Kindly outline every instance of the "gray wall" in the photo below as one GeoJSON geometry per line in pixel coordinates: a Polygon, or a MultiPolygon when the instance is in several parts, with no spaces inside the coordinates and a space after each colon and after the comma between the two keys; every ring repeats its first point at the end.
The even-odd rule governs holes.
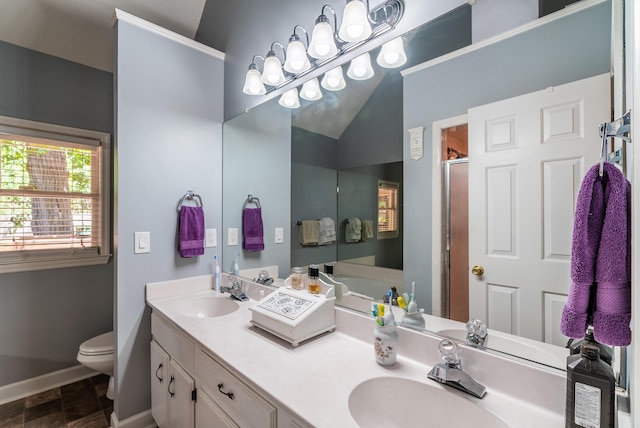
{"type": "MultiPolygon", "coordinates": [[[[286,276],[289,271],[290,249],[290,197],[291,175],[290,168],[277,167],[283,164],[289,165],[291,161],[291,125],[290,112],[276,103],[272,102],[260,106],[224,124],[224,195],[223,204],[224,234],[219,235],[224,249],[223,256],[223,271],[230,271],[235,256],[240,252],[239,265],[241,270],[260,267],[279,265],[279,276],[286,276]],[[258,198],[261,204],[265,247],[264,251],[250,252],[242,250],[242,211],[249,194],[258,198]],[[237,246],[227,246],[228,228],[237,228],[239,233],[237,246]],[[283,228],[285,242],[275,244],[275,228],[283,228]]],[[[255,204],[247,204],[246,208],[255,208],[255,204]]]]}
{"type": "Polygon", "coordinates": [[[221,248],[207,248],[204,256],[182,259],[176,251],[177,205],[187,190],[193,190],[202,197],[205,211],[205,227],[222,230],[222,140],[223,60],[121,20],[117,24],[116,87],[116,176],[114,186],[115,211],[116,315],[116,414],[120,421],[150,408],[149,358],[150,312],[145,303],[145,283],[212,273],[213,255],[221,248]],[[133,254],[133,239],[135,231],[150,231],[150,254],[133,254]]]}
{"type": "MultiPolygon", "coordinates": [[[[6,274],[0,274],[0,369],[0,386],[6,385],[76,365],[76,355],[79,345],[88,338],[113,329],[113,262],[104,265],[6,274]]],[[[0,63],[2,67],[0,82],[0,115],[106,132],[113,134],[113,79],[111,74],[0,41],[0,63]]]]}
{"type": "Polygon", "coordinates": [[[337,243],[320,246],[301,246],[299,239],[299,226],[294,224],[298,220],[315,220],[324,217],[332,217],[338,228],[337,207],[337,168],[336,161],[337,141],[329,137],[294,127],[291,134],[291,217],[292,221],[291,244],[291,266],[305,266],[309,264],[331,262],[335,261],[337,256],[337,243]]]}
{"type": "Polygon", "coordinates": [[[549,23],[543,28],[538,28],[467,54],[411,74],[404,78],[404,129],[425,126],[424,157],[416,161],[409,158],[407,133],[404,137],[404,181],[405,185],[404,214],[404,227],[412,232],[404,237],[404,277],[407,282],[415,281],[421,304],[431,308],[431,253],[419,250],[431,245],[431,226],[430,217],[432,211],[431,180],[432,122],[466,113],[468,108],[604,73],[610,71],[610,3],[606,2],[580,13],[549,23]]]}

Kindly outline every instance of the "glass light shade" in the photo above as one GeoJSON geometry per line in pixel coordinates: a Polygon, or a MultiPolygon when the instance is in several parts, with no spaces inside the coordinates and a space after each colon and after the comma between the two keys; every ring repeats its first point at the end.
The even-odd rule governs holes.
{"type": "Polygon", "coordinates": [[[346,82],[343,76],[342,66],[338,66],[333,69],[326,72],[323,77],[321,82],[321,86],[326,89],[332,91],[338,91],[345,88],[346,82]]]}
{"type": "Polygon", "coordinates": [[[285,81],[285,77],[282,69],[282,65],[278,57],[274,55],[268,55],[265,61],[262,76],[262,81],[266,84],[272,86],[276,86],[281,84],[285,81]]]}
{"type": "Polygon", "coordinates": [[[333,29],[329,23],[324,21],[319,21],[314,27],[311,40],[308,51],[309,56],[318,59],[326,59],[335,56],[338,52],[334,37],[333,29]]]}
{"type": "Polygon", "coordinates": [[[298,96],[298,88],[294,88],[287,91],[282,94],[279,100],[279,104],[284,107],[293,109],[294,108],[299,108],[300,104],[298,96]]]}
{"type": "Polygon", "coordinates": [[[408,59],[404,50],[402,37],[397,37],[383,45],[377,57],[377,63],[381,66],[387,68],[396,68],[405,64],[408,59]]]}
{"type": "Polygon", "coordinates": [[[286,58],[284,66],[284,70],[290,73],[296,74],[310,69],[310,62],[309,62],[304,44],[299,40],[294,40],[289,42],[286,52],[286,58]]]}
{"type": "Polygon", "coordinates": [[[356,80],[366,80],[374,76],[374,72],[371,63],[370,56],[368,52],[364,54],[357,57],[352,60],[348,69],[347,74],[351,79],[356,80]]]}
{"type": "Polygon", "coordinates": [[[256,69],[254,64],[254,66],[250,67],[246,74],[244,87],[243,88],[243,93],[250,95],[263,95],[266,93],[266,89],[262,81],[260,72],[256,69]]]}
{"type": "Polygon", "coordinates": [[[300,92],[300,97],[306,100],[313,101],[317,100],[322,98],[322,93],[320,87],[319,82],[317,78],[312,78],[314,79],[309,80],[304,83],[300,92]]]}
{"type": "Polygon", "coordinates": [[[359,0],[352,0],[347,3],[343,12],[342,24],[338,33],[339,38],[347,42],[357,42],[365,40],[371,36],[372,30],[368,17],[368,12],[364,3],[359,0]]]}

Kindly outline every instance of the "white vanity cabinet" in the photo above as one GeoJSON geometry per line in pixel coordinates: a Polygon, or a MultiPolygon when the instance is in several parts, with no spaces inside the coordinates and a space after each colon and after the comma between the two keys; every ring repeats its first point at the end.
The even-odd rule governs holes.
{"type": "Polygon", "coordinates": [[[192,375],[194,363],[194,354],[195,346],[189,339],[173,328],[154,314],[152,314],[152,333],[153,339],[151,343],[151,385],[152,415],[159,427],[178,428],[193,427],[196,395],[195,382],[192,375]]]}
{"type": "MultiPolygon", "coordinates": [[[[277,411],[275,406],[265,399],[219,363],[216,359],[204,350],[199,350],[196,357],[196,371],[200,396],[206,394],[211,398],[216,410],[220,409],[223,413],[233,420],[234,424],[242,427],[265,428],[277,428],[277,411]]],[[[223,426],[236,426],[231,424],[223,426]]]]}

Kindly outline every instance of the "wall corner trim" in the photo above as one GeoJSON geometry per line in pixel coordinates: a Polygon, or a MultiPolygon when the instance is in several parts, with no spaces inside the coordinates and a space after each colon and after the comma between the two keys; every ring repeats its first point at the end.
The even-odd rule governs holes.
{"type": "Polygon", "coordinates": [[[115,10],[111,23],[113,28],[115,26],[117,21],[121,20],[155,33],[163,37],[197,50],[224,61],[225,57],[225,53],[210,47],[184,36],[157,25],[117,8],[115,10]]]}

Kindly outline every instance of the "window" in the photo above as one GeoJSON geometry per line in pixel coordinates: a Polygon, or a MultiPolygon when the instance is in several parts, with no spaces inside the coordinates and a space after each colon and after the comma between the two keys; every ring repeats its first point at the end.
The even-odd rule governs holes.
{"type": "Polygon", "coordinates": [[[0,117],[0,273],[106,263],[110,257],[109,184],[109,134],[4,117],[0,117]]]}
{"type": "Polygon", "coordinates": [[[399,183],[381,180],[378,180],[378,218],[377,239],[397,238],[399,235],[399,210],[398,206],[399,188],[399,183]]]}

